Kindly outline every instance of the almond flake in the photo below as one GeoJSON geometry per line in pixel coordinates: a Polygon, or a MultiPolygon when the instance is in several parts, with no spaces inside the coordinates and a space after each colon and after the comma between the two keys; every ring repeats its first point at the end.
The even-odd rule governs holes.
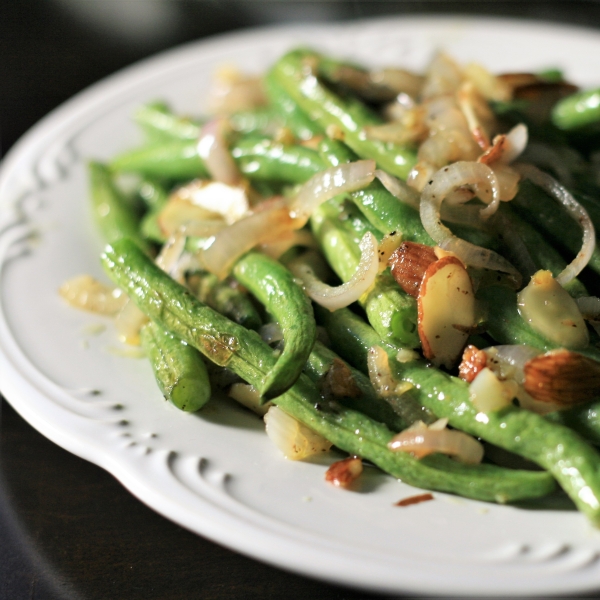
{"type": "Polygon", "coordinates": [[[403,242],[392,254],[389,259],[388,264],[391,269],[392,275],[405,292],[414,297],[418,296],[421,283],[428,266],[437,260],[435,252],[432,247],[413,242],[403,242]]]}

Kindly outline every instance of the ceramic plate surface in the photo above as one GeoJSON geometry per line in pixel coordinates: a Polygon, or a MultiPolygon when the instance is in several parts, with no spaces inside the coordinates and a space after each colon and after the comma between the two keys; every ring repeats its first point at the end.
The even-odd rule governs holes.
{"type": "Polygon", "coordinates": [[[56,294],[61,282],[81,272],[103,277],[98,259],[102,246],[88,209],[85,165],[87,158],[105,159],[142,141],[130,117],[139,103],[162,98],[184,113],[201,113],[210,76],[218,65],[233,63],[246,72],[259,73],[287,49],[301,43],[372,65],[400,65],[421,70],[438,47],[464,63],[476,60],[494,71],[525,71],[559,66],[580,86],[600,84],[600,34],[585,30],[502,20],[402,18],[328,26],[274,28],[231,35],[182,47],[134,66],[90,88],[44,119],[12,149],[0,173],[0,360],[2,392],[21,415],[47,437],[68,450],[107,469],[144,503],[182,526],[253,557],[310,576],[379,591],[462,594],[565,593],[600,588],[600,532],[593,530],[582,515],[565,505],[538,510],[492,505],[436,493],[434,501],[406,508],[394,507],[395,502],[417,491],[370,469],[361,492],[344,492],[324,483],[324,462],[286,462],[264,434],[262,422],[228,400],[212,402],[198,415],[183,414],[162,400],[146,360],[122,356],[111,322],[68,308],[56,294]]]}

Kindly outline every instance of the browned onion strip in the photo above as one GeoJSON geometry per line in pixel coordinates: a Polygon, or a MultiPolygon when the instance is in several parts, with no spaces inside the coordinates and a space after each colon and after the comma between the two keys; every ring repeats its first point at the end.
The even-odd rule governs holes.
{"type": "Polygon", "coordinates": [[[456,236],[441,222],[440,211],[442,203],[448,194],[463,186],[473,186],[479,196],[491,195],[496,201],[499,193],[497,181],[492,169],[480,163],[460,161],[439,170],[425,187],[421,195],[420,214],[423,225],[428,234],[432,237],[438,246],[455,254],[467,265],[505,272],[514,277],[516,285],[520,286],[521,276],[514,266],[503,257],[495,252],[472,244],[456,236]]]}
{"type": "Polygon", "coordinates": [[[549,195],[561,203],[571,217],[582,227],[583,235],[582,247],[573,261],[555,278],[562,287],[578,276],[588,263],[595,248],[596,238],[593,224],[586,210],[575,199],[569,191],[550,175],[541,171],[535,166],[528,164],[519,164],[514,167],[522,176],[528,178],[536,185],[540,187],[549,195]]]}

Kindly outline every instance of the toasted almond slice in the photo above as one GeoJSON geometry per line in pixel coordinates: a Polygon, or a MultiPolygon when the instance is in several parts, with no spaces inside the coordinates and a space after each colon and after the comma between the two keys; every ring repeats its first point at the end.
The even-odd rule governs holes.
{"type": "Polygon", "coordinates": [[[472,382],[481,370],[486,367],[487,361],[487,355],[483,350],[479,350],[475,345],[468,345],[463,352],[462,360],[459,366],[459,377],[468,382],[472,382]]]}
{"type": "Polygon", "coordinates": [[[428,267],[437,260],[435,252],[432,247],[417,243],[408,241],[402,243],[391,255],[388,261],[393,276],[404,291],[414,297],[418,297],[419,293],[419,289],[425,273],[428,267]]]}
{"type": "Polygon", "coordinates": [[[336,462],[331,465],[326,472],[325,476],[325,480],[339,487],[348,487],[359,477],[363,470],[363,466],[361,458],[354,456],[336,462]]]}
{"type": "Polygon", "coordinates": [[[535,400],[553,403],[565,408],[589,401],[600,395],[600,363],[577,353],[562,349],[550,352],[530,359],[524,366],[525,379],[524,388],[535,400]]]}
{"type": "Polygon", "coordinates": [[[449,368],[453,366],[459,358],[468,337],[470,331],[476,324],[475,298],[470,278],[462,262],[456,257],[448,256],[433,263],[428,267],[423,278],[418,297],[418,329],[424,355],[437,366],[443,365],[449,368]]]}

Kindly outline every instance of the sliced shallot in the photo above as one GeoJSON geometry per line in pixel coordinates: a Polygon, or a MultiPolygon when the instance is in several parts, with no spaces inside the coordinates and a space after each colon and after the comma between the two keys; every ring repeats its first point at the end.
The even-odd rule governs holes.
{"type": "Polygon", "coordinates": [[[521,274],[505,258],[493,251],[477,246],[457,237],[441,222],[440,209],[443,201],[449,193],[463,186],[473,186],[480,197],[494,201],[498,199],[499,190],[496,177],[490,168],[480,163],[461,161],[439,170],[425,187],[422,193],[420,208],[421,219],[424,227],[440,248],[454,252],[466,265],[505,272],[514,277],[516,286],[520,284],[521,274]]]}
{"type": "Polygon", "coordinates": [[[419,210],[420,199],[418,193],[404,182],[382,170],[377,169],[374,174],[386,189],[401,202],[410,206],[416,210],[419,210]]]}
{"type": "Polygon", "coordinates": [[[394,451],[410,452],[418,459],[433,453],[440,453],[453,456],[458,460],[467,464],[477,464],[481,462],[484,452],[483,446],[475,439],[462,431],[443,429],[438,428],[437,422],[428,427],[422,421],[396,435],[388,444],[389,448],[394,451]]]}
{"type": "Polygon", "coordinates": [[[201,251],[201,262],[206,269],[222,279],[229,274],[231,268],[238,258],[256,246],[279,238],[286,232],[299,227],[298,222],[290,216],[289,210],[281,203],[273,203],[272,207],[252,214],[240,220],[219,232],[214,236],[210,244],[201,251]]]}
{"type": "Polygon", "coordinates": [[[103,284],[89,275],[82,275],[73,278],[67,281],[60,287],[59,292],[60,296],[71,306],[98,314],[108,316],[112,316],[118,313],[123,307],[127,301],[127,297],[120,289],[103,284]]]}
{"type": "Polygon", "coordinates": [[[292,216],[306,222],[314,210],[322,203],[341,193],[355,191],[364,187],[374,180],[376,167],[374,160],[359,160],[330,168],[318,173],[302,186],[291,204],[290,209],[292,216]]]}
{"type": "Polygon", "coordinates": [[[296,263],[291,267],[293,274],[303,281],[307,295],[318,304],[332,311],[345,307],[357,300],[372,286],[378,271],[377,240],[371,232],[367,232],[360,241],[361,257],[355,273],[349,281],[338,286],[330,286],[317,278],[311,268],[307,264],[296,263]]]}
{"type": "Polygon", "coordinates": [[[206,167],[213,179],[229,185],[237,185],[242,179],[240,172],[229,151],[227,143],[225,139],[224,130],[226,126],[226,121],[220,117],[207,122],[202,128],[197,146],[199,156],[203,159],[206,167]]]}
{"type": "Polygon", "coordinates": [[[529,164],[519,164],[514,167],[522,176],[529,179],[551,196],[561,203],[571,217],[583,228],[583,240],[582,247],[573,261],[556,277],[556,281],[563,286],[578,276],[588,263],[595,248],[596,238],[593,224],[586,210],[576,200],[569,191],[550,175],[529,164]]]}
{"type": "Polygon", "coordinates": [[[332,444],[319,434],[313,431],[276,406],[271,406],[264,417],[267,435],[283,453],[285,457],[291,460],[301,460],[315,454],[329,451],[332,444]]]}

